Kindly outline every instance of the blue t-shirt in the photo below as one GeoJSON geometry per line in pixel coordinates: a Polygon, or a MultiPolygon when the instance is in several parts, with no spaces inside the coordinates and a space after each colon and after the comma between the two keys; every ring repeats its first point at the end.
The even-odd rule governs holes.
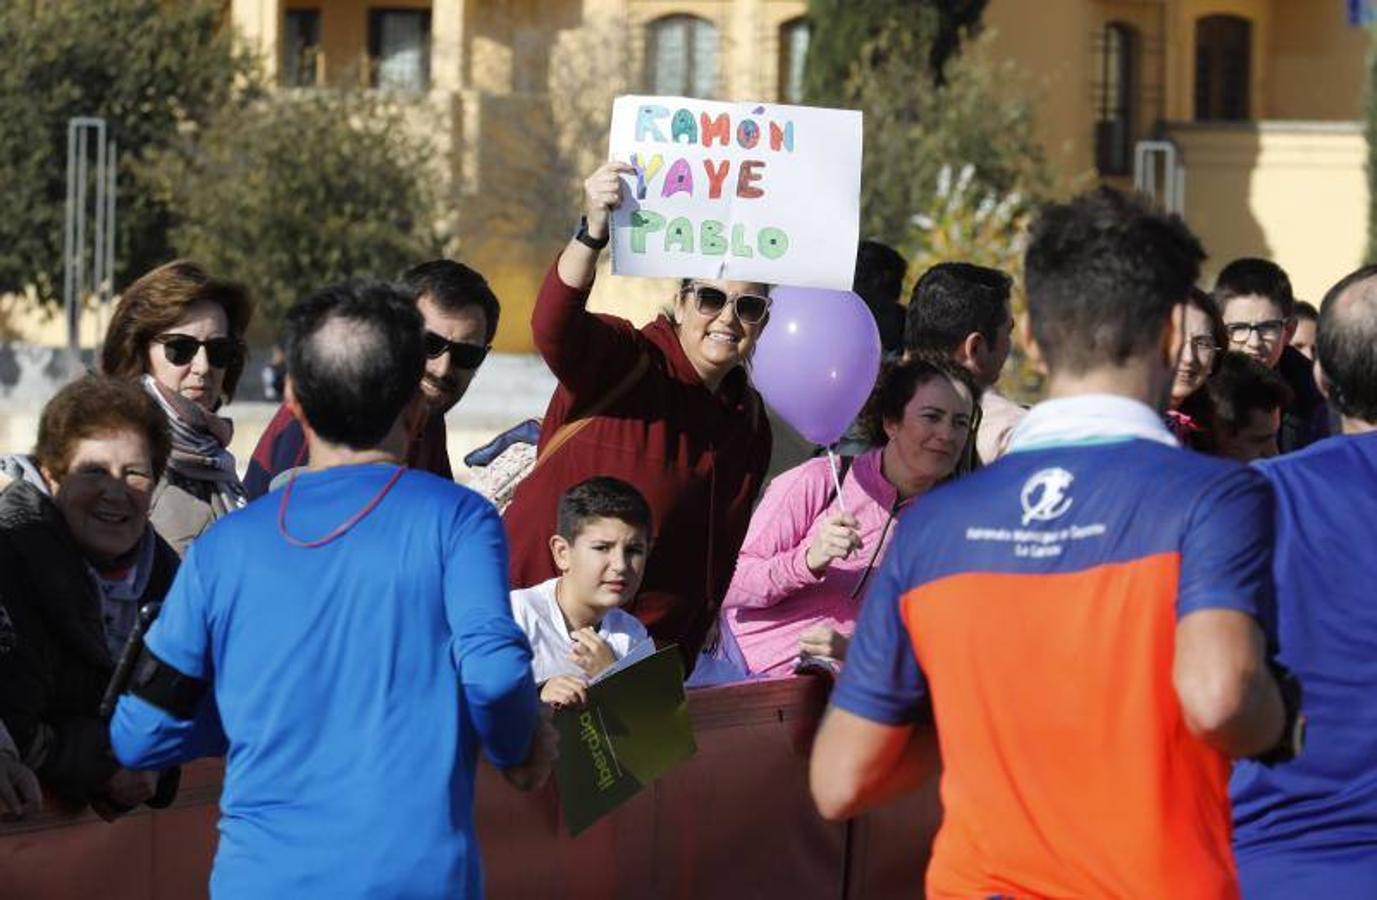
{"type": "Polygon", "coordinates": [[[1177,620],[1207,608],[1233,610],[1266,622],[1271,614],[1271,495],[1263,478],[1243,466],[1140,439],[1012,451],[994,464],[920,497],[905,514],[865,600],[832,705],[889,726],[921,722],[930,704],[941,748],[944,820],[927,874],[929,895],[1230,896],[1236,884],[1229,847],[1228,759],[1188,732],[1172,682],[1177,620]]]}
{"type": "MultiPolygon", "coordinates": [[[[480,897],[481,872],[471,824],[474,767],[480,743],[496,765],[521,763],[529,749],[537,713],[529,644],[510,614],[504,532],[492,505],[468,490],[425,473],[407,471],[373,510],[337,540],[315,549],[292,546],[279,531],[280,490],[220,521],[192,545],[146,644],[159,658],[188,675],[210,680],[228,748],[218,851],[210,888],[217,898],[480,897]]],[[[374,463],[300,475],[287,508],[286,531],[301,541],[323,537],[367,505],[397,469],[374,463]]],[[[112,724],[113,747],[127,766],[156,767],[197,754],[203,721],[179,721],[138,698],[124,696],[112,724]]]]}
{"type": "Polygon", "coordinates": [[[1270,768],[1248,761],[1238,763],[1231,785],[1235,819],[1235,848],[1246,897],[1377,898],[1377,545],[1372,534],[1377,521],[1377,435],[1333,438],[1256,466],[1274,487],[1277,498],[1275,573],[1278,601],[1280,662],[1298,676],[1302,687],[1302,708],[1308,720],[1306,745],[1297,760],[1270,768]]]}

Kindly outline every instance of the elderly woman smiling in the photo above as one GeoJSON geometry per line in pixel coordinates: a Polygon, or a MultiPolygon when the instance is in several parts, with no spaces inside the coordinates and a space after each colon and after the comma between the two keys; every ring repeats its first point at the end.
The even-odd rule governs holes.
{"type": "Polygon", "coordinates": [[[163,599],[177,568],[178,556],[148,526],[150,499],[170,453],[166,420],[156,402],[139,388],[122,380],[90,375],[62,389],[42,412],[34,457],[8,457],[0,468],[0,601],[9,630],[7,652],[0,653],[0,714],[23,760],[57,794],[75,805],[91,804],[107,817],[152,797],[157,774],[122,770],[112,756],[99,704],[117,658],[134,625],[141,604],[163,599]]]}
{"type": "Polygon", "coordinates": [[[173,443],[170,463],[152,495],[152,524],[180,553],[217,518],[246,504],[246,496],[227,446],[233,434],[232,422],[214,413],[233,396],[245,363],[244,336],[253,312],[246,290],[237,284],[215,280],[199,264],[179,259],[147,273],[124,291],[111,322],[102,353],[102,368],[106,374],[139,380],[169,418],[173,443]]]}
{"type": "Polygon", "coordinates": [[[769,460],[772,439],[760,397],[750,385],[745,366],[770,317],[767,285],[694,279],[682,284],[670,313],[639,329],[619,317],[593,314],[585,308],[601,248],[608,242],[609,213],[622,202],[623,177],[634,170],[616,162],[603,165],[585,181],[585,219],[545,279],[531,323],[538,349],[560,382],[542,424],[539,463],[518,489],[504,516],[511,548],[513,587],[528,587],[556,576],[547,541],[555,529],[556,504],[563,490],[594,475],[611,475],[634,485],[652,506],[654,539],[639,596],[628,606],[660,644],[677,643],[690,668],[716,617],[769,460]]]}

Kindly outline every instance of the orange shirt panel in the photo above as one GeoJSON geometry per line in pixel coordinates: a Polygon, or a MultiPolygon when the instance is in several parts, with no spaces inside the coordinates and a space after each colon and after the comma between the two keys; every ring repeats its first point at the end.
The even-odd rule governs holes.
{"type": "Polygon", "coordinates": [[[929,896],[1026,896],[1236,898],[1227,797],[1228,761],[1187,732],[1172,683],[1179,556],[1173,552],[1071,573],[1037,575],[966,573],[930,582],[902,596],[901,615],[930,688],[944,763],[942,794],[946,818],[935,845],[928,877],[929,896]]]}

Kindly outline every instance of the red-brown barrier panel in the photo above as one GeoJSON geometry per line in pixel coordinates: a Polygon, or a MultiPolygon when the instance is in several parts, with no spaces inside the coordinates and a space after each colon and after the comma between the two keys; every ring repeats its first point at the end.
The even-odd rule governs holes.
{"type": "MultiPolygon", "coordinates": [[[[666,900],[695,900],[700,897],[847,900],[920,897],[931,838],[940,819],[935,782],[914,796],[845,826],[826,823],[814,811],[807,789],[807,753],[826,697],[825,681],[793,677],[691,692],[688,700],[699,752],[616,812],[573,839],[562,826],[554,786],[534,795],[517,794],[491,767],[479,767],[476,816],[489,898],[603,900],[652,896],[666,900]]],[[[156,812],[143,809],[109,825],[89,813],[75,815],[51,809],[23,823],[0,823],[0,897],[4,900],[176,900],[205,897],[216,838],[217,802],[224,768],[217,759],[186,766],[180,795],[172,808],[156,812]]]]}

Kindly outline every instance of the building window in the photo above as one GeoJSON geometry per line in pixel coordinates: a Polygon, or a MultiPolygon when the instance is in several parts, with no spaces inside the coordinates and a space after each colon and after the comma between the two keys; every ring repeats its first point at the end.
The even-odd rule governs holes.
{"type": "Polygon", "coordinates": [[[810,27],[806,19],[798,18],[782,24],[780,31],[779,78],[778,95],[781,102],[792,104],[799,104],[803,102],[803,91],[804,69],[810,35],[810,27]]]}
{"type": "Polygon", "coordinates": [[[1133,26],[1115,22],[1107,24],[1100,35],[1098,83],[1096,93],[1096,162],[1100,175],[1127,175],[1131,170],[1139,75],[1140,40],[1133,26]]]}
{"type": "Polygon", "coordinates": [[[1244,121],[1250,118],[1252,26],[1247,19],[1229,15],[1214,15],[1201,18],[1196,22],[1195,115],[1196,121],[1244,121]]]}
{"type": "Polygon", "coordinates": [[[717,90],[718,29],[708,20],[686,15],[674,15],[655,20],[649,25],[648,79],[652,93],[663,95],[678,95],[704,98],[711,97],[717,90]]]}
{"type": "Polygon", "coordinates": [[[419,92],[428,89],[429,76],[430,12],[425,10],[394,10],[374,9],[369,12],[369,46],[371,82],[374,87],[400,91],[419,92]]]}
{"type": "Polygon", "coordinates": [[[318,64],[320,56],[320,11],[316,9],[292,9],[285,12],[282,46],[283,50],[280,77],[283,84],[289,86],[313,86],[317,84],[318,64]]]}

